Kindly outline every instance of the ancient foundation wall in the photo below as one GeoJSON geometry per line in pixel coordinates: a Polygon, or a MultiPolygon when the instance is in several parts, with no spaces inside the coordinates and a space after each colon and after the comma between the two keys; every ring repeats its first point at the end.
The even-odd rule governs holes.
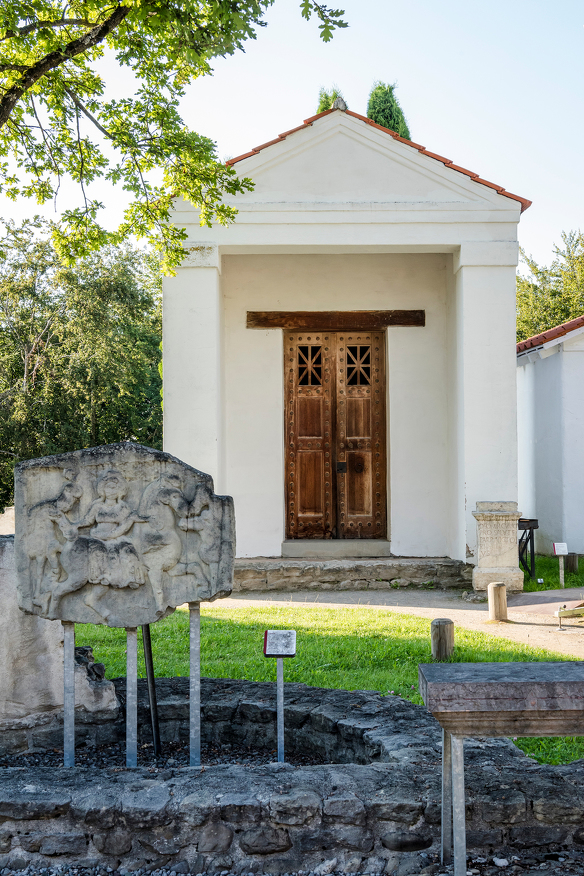
{"type": "MultiPolygon", "coordinates": [[[[70,863],[80,866],[103,865],[131,870],[180,865],[179,872],[309,872],[323,862],[335,860],[335,871],[389,873],[418,850],[436,851],[439,845],[441,728],[425,709],[395,696],[382,697],[375,692],[323,690],[290,683],[286,688],[287,750],[311,752],[333,762],[315,766],[211,764],[199,768],[151,766],[135,769],[82,767],[72,770],[15,765],[0,769],[0,867],[70,863]]],[[[555,851],[584,843],[584,767],[581,761],[566,767],[540,766],[525,756],[509,740],[466,740],[465,745],[468,848],[501,855],[525,848],[555,851]]],[[[274,742],[275,714],[275,685],[205,679],[202,691],[204,738],[263,747],[274,742]]],[[[186,679],[157,680],[164,739],[186,740],[188,704],[186,679]]],[[[149,738],[146,690],[140,685],[140,719],[143,741],[149,738]]],[[[111,739],[120,737],[124,720],[110,721],[111,739]]],[[[92,742],[87,723],[79,736],[92,742]]],[[[123,707],[124,684],[116,683],[123,707]]],[[[50,745],[59,741],[56,735],[43,741],[50,745]]]]}

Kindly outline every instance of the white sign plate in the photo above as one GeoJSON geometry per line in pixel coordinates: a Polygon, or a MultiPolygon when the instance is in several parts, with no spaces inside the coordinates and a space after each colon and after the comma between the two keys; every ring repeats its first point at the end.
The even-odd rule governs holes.
{"type": "Polygon", "coordinates": [[[568,555],[567,543],[553,543],[554,551],[555,556],[564,556],[568,555]]]}
{"type": "Polygon", "coordinates": [[[266,630],[264,634],[264,656],[273,658],[282,657],[294,657],[296,653],[296,630],[266,630]]]}

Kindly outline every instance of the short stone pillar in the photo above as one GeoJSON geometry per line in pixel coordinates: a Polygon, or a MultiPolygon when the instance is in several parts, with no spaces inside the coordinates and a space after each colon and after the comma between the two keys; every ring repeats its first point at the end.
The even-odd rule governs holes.
{"type": "Polygon", "coordinates": [[[477,502],[477,507],[473,514],[477,522],[478,542],[477,546],[478,562],[473,571],[472,581],[474,590],[486,591],[491,582],[503,582],[508,592],[523,590],[524,572],[519,568],[517,522],[521,515],[517,508],[517,502],[501,502],[477,502]]]}

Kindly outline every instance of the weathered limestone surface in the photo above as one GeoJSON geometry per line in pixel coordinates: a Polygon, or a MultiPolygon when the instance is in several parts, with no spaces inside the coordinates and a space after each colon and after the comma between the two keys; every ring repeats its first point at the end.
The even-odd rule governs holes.
{"type": "Polygon", "coordinates": [[[63,674],[62,629],[61,624],[25,614],[19,610],[16,594],[16,579],[14,555],[14,536],[0,536],[0,644],[0,721],[21,718],[32,713],[52,709],[63,704],[63,674]]]}
{"type": "Polygon", "coordinates": [[[472,512],[477,522],[477,530],[478,542],[477,546],[478,562],[472,573],[473,590],[487,590],[489,583],[496,582],[505,583],[508,592],[523,590],[524,574],[519,567],[517,522],[521,515],[515,502],[477,502],[477,510],[472,512]]]}
{"type": "MultiPolygon", "coordinates": [[[[325,861],[337,858],[336,872],[392,872],[416,850],[438,848],[440,832],[440,726],[424,708],[395,697],[382,697],[375,692],[326,690],[286,684],[287,746],[330,753],[331,764],[303,768],[274,763],[262,766],[220,765],[195,768],[136,769],[0,769],[0,868],[19,858],[36,866],[69,862],[77,865],[152,869],[185,862],[184,872],[220,871],[285,873],[300,870],[311,871],[325,861]]],[[[553,851],[584,843],[584,765],[580,761],[565,767],[540,766],[527,758],[508,740],[470,740],[465,741],[467,830],[468,848],[504,856],[526,847],[553,851]]],[[[207,739],[264,745],[275,737],[275,685],[205,679],[202,686],[203,726],[207,739]]],[[[158,679],[157,683],[165,738],[187,738],[188,679],[158,679]]],[[[140,712],[146,722],[146,689],[140,686],[140,712]]],[[[123,700],[123,682],[117,686],[123,700]]]]}
{"type": "MultiPolygon", "coordinates": [[[[63,637],[61,623],[23,613],[18,607],[14,555],[14,536],[2,536],[0,540],[0,652],[0,738],[4,739],[6,750],[14,751],[31,746],[38,729],[62,719],[63,693],[63,637]]],[[[82,662],[80,652],[75,674],[75,695],[78,720],[83,720],[83,715],[101,716],[106,720],[115,719],[120,711],[113,683],[97,677],[95,672],[88,671],[88,664],[94,662],[91,655],[82,662]]],[[[62,745],[62,735],[56,745],[62,745]]]]}
{"type": "Polygon", "coordinates": [[[231,593],[235,539],[233,501],[228,497],[214,496],[212,479],[169,455],[130,442],[99,447],[20,463],[15,470],[16,546],[19,604],[24,611],[47,618],[80,623],[94,623],[117,627],[135,627],[160,619],[185,602],[210,600],[231,593]]]}
{"type": "Polygon", "coordinates": [[[472,574],[472,566],[446,558],[401,558],[328,560],[268,558],[260,558],[236,559],[233,590],[237,591],[318,590],[382,590],[394,587],[431,583],[439,587],[468,587],[472,574]]]}

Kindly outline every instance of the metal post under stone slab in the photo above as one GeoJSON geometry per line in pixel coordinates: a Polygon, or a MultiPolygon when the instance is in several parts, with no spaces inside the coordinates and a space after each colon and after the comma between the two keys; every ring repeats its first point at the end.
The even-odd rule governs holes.
{"type": "Polygon", "coordinates": [[[190,730],[190,766],[201,766],[201,740],[200,707],[201,672],[200,667],[200,602],[189,602],[190,630],[190,697],[189,708],[190,730]]]}
{"type": "Polygon", "coordinates": [[[75,767],[75,627],[74,623],[63,622],[64,640],[64,767],[75,767]]]}
{"type": "Polygon", "coordinates": [[[441,812],[441,863],[445,865],[451,863],[452,857],[452,763],[451,734],[443,728],[442,733],[442,789],[441,812]]]}
{"type": "Polygon", "coordinates": [[[465,740],[461,737],[451,736],[452,765],[452,814],[454,857],[454,876],[466,876],[467,869],[466,852],[465,794],[463,744],[465,740]]]}
{"type": "Polygon", "coordinates": [[[137,768],[137,628],[126,628],[127,648],[126,694],[126,767],[131,768],[137,768]]]}
{"type": "Polygon", "coordinates": [[[285,758],[284,755],[284,701],[283,658],[279,657],[277,660],[277,752],[278,762],[283,763],[285,758]]]}

